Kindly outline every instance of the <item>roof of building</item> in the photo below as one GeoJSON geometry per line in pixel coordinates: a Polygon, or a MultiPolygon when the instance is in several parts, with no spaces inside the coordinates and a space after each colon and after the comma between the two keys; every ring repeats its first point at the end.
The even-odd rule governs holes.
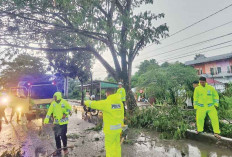
{"type": "Polygon", "coordinates": [[[185,65],[193,65],[203,63],[215,61],[220,60],[232,58],[232,51],[231,53],[219,55],[210,57],[206,57],[204,58],[202,57],[195,60],[187,61],[186,60],[185,65]]]}
{"type": "MultiPolygon", "coordinates": [[[[104,89],[109,88],[118,88],[118,84],[116,83],[109,82],[97,80],[95,80],[94,82],[93,80],[93,85],[98,88],[104,89]]],[[[89,84],[82,85],[85,87],[91,87],[91,83],[87,83],[89,84]]]]}

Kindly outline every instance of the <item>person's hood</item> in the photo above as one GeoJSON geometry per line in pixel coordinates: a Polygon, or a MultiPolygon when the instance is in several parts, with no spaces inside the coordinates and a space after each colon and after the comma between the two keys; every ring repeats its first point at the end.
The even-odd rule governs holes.
{"type": "Polygon", "coordinates": [[[56,96],[57,98],[57,100],[61,100],[62,98],[62,93],[60,92],[56,92],[53,96],[53,97],[56,96]]]}

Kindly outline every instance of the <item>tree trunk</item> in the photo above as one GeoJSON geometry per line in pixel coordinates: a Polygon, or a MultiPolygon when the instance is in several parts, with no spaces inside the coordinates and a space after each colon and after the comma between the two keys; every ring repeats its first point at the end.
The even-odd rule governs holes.
{"type": "Polygon", "coordinates": [[[131,70],[132,66],[131,68],[132,63],[128,64],[127,63],[126,59],[126,55],[123,55],[121,56],[122,60],[122,77],[124,85],[126,92],[126,100],[127,108],[129,111],[133,111],[137,106],[137,105],[133,92],[131,90],[131,83],[130,78],[132,70],[131,72],[131,70]]]}
{"type": "Polygon", "coordinates": [[[64,81],[64,96],[67,100],[68,96],[68,76],[65,76],[64,81]]]}
{"type": "Polygon", "coordinates": [[[81,105],[84,106],[84,95],[83,82],[81,82],[81,105]]]}

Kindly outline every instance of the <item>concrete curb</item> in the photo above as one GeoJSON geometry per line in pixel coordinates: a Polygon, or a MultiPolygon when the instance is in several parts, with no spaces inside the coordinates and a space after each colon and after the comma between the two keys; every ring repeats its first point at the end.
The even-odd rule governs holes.
{"type": "Polygon", "coordinates": [[[187,138],[193,140],[199,141],[212,144],[215,144],[219,146],[231,148],[232,150],[232,139],[230,138],[225,137],[221,137],[221,139],[216,138],[213,134],[206,133],[196,134],[198,133],[194,130],[187,130],[186,135],[187,138]]]}

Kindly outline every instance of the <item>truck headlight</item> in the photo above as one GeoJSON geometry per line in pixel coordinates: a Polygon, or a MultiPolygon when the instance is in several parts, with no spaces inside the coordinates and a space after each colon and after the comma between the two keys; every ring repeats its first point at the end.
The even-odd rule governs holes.
{"type": "Polygon", "coordinates": [[[8,102],[8,98],[3,98],[2,101],[2,103],[7,103],[8,102]]]}
{"type": "Polygon", "coordinates": [[[19,112],[21,112],[22,108],[21,110],[21,107],[18,107],[17,110],[19,112]]]}

